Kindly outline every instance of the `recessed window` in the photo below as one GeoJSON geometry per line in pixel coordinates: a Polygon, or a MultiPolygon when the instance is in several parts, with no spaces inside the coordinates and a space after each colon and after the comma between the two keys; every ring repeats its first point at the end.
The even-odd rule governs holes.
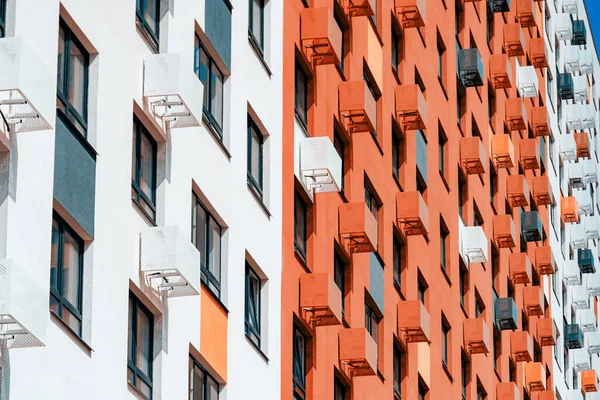
{"type": "Polygon", "coordinates": [[[459,273],[459,282],[460,302],[461,306],[466,307],[466,301],[469,287],[468,276],[468,271],[461,258],[461,267],[459,273]]]}
{"type": "Polygon", "coordinates": [[[304,400],[306,397],[306,340],[304,336],[298,328],[294,327],[293,350],[293,394],[294,400],[304,400]]]}
{"type": "Polygon", "coordinates": [[[492,85],[488,85],[488,116],[489,122],[493,129],[493,127],[494,119],[496,111],[496,96],[494,91],[492,87],[492,85]]]}
{"type": "Polygon", "coordinates": [[[393,245],[393,271],[394,281],[397,286],[401,288],[402,282],[402,274],[406,257],[406,247],[403,242],[398,239],[394,236],[393,245]]]}
{"type": "Polygon", "coordinates": [[[421,279],[419,279],[418,282],[418,295],[419,299],[424,306],[426,306],[426,298],[427,286],[425,282],[421,279]]]}
{"type": "Polygon", "coordinates": [[[83,286],[83,242],[61,217],[55,214],[52,221],[50,295],[50,310],[78,335],[82,335],[82,308],[83,286]]]}
{"type": "Polygon", "coordinates": [[[346,38],[346,27],[343,21],[343,14],[337,7],[334,13],[334,18],[337,25],[341,33],[341,45],[340,62],[338,65],[342,73],[344,72],[344,53],[346,38]]]}
{"type": "Polygon", "coordinates": [[[200,252],[200,262],[201,278],[215,296],[220,297],[221,289],[221,243],[222,229],[218,222],[210,213],[202,203],[197,195],[193,193],[192,204],[192,242],[200,252]]]}
{"type": "Polygon", "coordinates": [[[344,189],[344,182],[345,160],[345,152],[346,146],[340,135],[337,131],[335,132],[334,133],[334,146],[341,160],[341,169],[342,173],[341,178],[341,190],[343,193],[344,189]]]}
{"type": "Polygon", "coordinates": [[[483,317],[485,309],[485,306],[477,293],[476,292],[475,311],[475,318],[483,317]]]}
{"type": "Polygon", "coordinates": [[[402,380],[403,358],[403,354],[398,348],[394,348],[393,373],[393,380],[394,394],[395,400],[401,399],[402,395],[402,380]]]}
{"type": "Polygon", "coordinates": [[[189,363],[189,400],[218,400],[219,394],[219,385],[206,371],[203,367],[190,356],[189,363]]]}
{"type": "Polygon", "coordinates": [[[428,400],[428,389],[420,382],[419,381],[418,390],[418,400],[428,400]]]}
{"type": "Polygon", "coordinates": [[[447,167],[448,157],[448,140],[444,130],[440,123],[438,127],[439,161],[439,171],[441,175],[444,179],[447,179],[448,165],[447,167]]]}
{"type": "Polygon", "coordinates": [[[156,50],[158,50],[159,40],[160,5],[160,0],[136,0],[136,13],[138,26],[146,35],[156,50]]]}
{"type": "Polygon", "coordinates": [[[392,66],[393,71],[398,75],[401,71],[400,63],[403,59],[403,39],[399,29],[394,26],[393,25],[392,30],[391,60],[392,66]]]}
{"type": "Polygon", "coordinates": [[[339,256],[337,252],[334,252],[334,280],[336,284],[340,290],[341,294],[342,316],[344,316],[345,306],[344,296],[345,292],[345,278],[346,266],[344,260],[339,256]]]}
{"type": "Polygon", "coordinates": [[[136,202],[151,221],[154,221],[156,216],[156,185],[157,143],[138,119],[134,117],[133,129],[132,184],[132,199],[136,202]]]}
{"type": "Polygon", "coordinates": [[[6,4],[7,0],[0,0],[0,38],[5,37],[6,27],[6,4]]]}
{"type": "Polygon", "coordinates": [[[441,84],[445,87],[446,85],[445,71],[447,70],[447,58],[446,47],[438,30],[437,35],[437,45],[438,61],[438,78],[441,84]]]}
{"type": "Polygon", "coordinates": [[[468,384],[470,380],[470,363],[468,359],[463,355],[461,365],[461,387],[462,399],[465,400],[467,399],[468,385],[468,384]]]}
{"type": "Polygon", "coordinates": [[[197,35],[195,38],[195,50],[194,71],[203,84],[204,89],[203,110],[203,114],[210,126],[222,141],[223,133],[223,105],[224,83],[225,78],[214,59],[205,48],[197,35]]]}
{"type": "Polygon", "coordinates": [[[127,377],[128,383],[134,387],[145,399],[152,399],[152,375],[154,315],[130,292],[129,299],[128,347],[127,372],[127,377]]]}
{"type": "MultiPolygon", "coordinates": [[[[379,115],[379,98],[381,97],[381,93],[375,82],[371,72],[368,67],[364,62],[363,69],[363,78],[368,88],[376,103],[376,115],[379,115]]],[[[374,131],[372,132],[376,137],[378,128],[377,125],[377,118],[373,121],[374,131]]]]}
{"type": "Polygon", "coordinates": [[[345,387],[338,378],[335,378],[334,383],[334,400],[345,400],[346,398],[346,389],[345,387]]]}
{"type": "Polygon", "coordinates": [[[494,327],[493,349],[494,357],[494,369],[499,369],[501,358],[502,350],[501,352],[502,346],[502,338],[500,333],[496,327],[494,327]]]}
{"type": "Polygon", "coordinates": [[[248,163],[247,180],[250,185],[259,196],[261,199],[263,196],[263,146],[264,138],[257,125],[249,115],[248,118],[248,163]]]}
{"type": "Polygon", "coordinates": [[[486,16],[487,14],[486,23],[487,21],[486,30],[486,37],[488,46],[492,49],[493,42],[495,31],[495,23],[494,14],[490,9],[489,5],[487,5],[486,8],[486,16]]]}
{"type": "Polygon", "coordinates": [[[444,366],[449,367],[449,345],[450,327],[445,319],[443,317],[442,322],[442,362],[444,366]]]}
{"type": "Polygon", "coordinates": [[[487,394],[483,388],[479,383],[477,386],[477,400],[486,400],[487,396],[487,394]]]}
{"type": "Polygon", "coordinates": [[[379,318],[369,303],[365,301],[365,327],[378,346],[378,332],[379,318]]]}
{"type": "Polygon", "coordinates": [[[466,94],[462,86],[462,84],[459,79],[457,82],[457,122],[458,126],[462,128],[464,116],[466,115],[466,94]]]}
{"type": "Polygon", "coordinates": [[[294,219],[294,241],[295,249],[302,257],[306,258],[307,248],[307,231],[306,227],[307,223],[307,208],[306,204],[300,195],[297,193],[295,194],[294,219]]]}
{"type": "Polygon", "coordinates": [[[372,189],[367,185],[365,185],[364,190],[365,202],[367,206],[375,218],[376,221],[378,221],[378,216],[380,205],[377,200],[372,189]]]}
{"type": "Polygon", "coordinates": [[[295,114],[298,120],[303,124],[304,128],[308,128],[308,82],[309,78],[303,68],[296,61],[295,74],[295,114]]]}
{"type": "Polygon", "coordinates": [[[245,332],[248,337],[259,349],[261,345],[261,279],[251,267],[248,263],[246,263],[245,290],[246,297],[245,314],[245,332]]]}
{"type": "Polygon", "coordinates": [[[377,24],[378,8],[378,4],[377,4],[379,0],[372,0],[374,1],[370,2],[373,9],[373,15],[369,16],[369,18],[373,24],[376,30],[377,28],[377,24]]]}
{"type": "Polygon", "coordinates": [[[440,264],[443,269],[447,271],[448,265],[448,260],[449,238],[449,230],[446,224],[440,215],[440,264]]]}
{"type": "Polygon", "coordinates": [[[249,0],[249,36],[253,41],[256,45],[262,54],[264,51],[264,22],[265,0],[249,0]]]}
{"type": "Polygon", "coordinates": [[[68,27],[65,22],[61,20],[59,26],[59,33],[57,77],[57,108],[61,113],[70,123],[71,126],[85,137],[87,137],[87,111],[88,77],[89,55],[85,49],[68,27]]]}
{"type": "Polygon", "coordinates": [[[392,170],[393,174],[396,179],[400,179],[400,174],[402,165],[405,161],[405,155],[404,138],[399,130],[394,125],[393,129],[392,138],[392,170]]]}

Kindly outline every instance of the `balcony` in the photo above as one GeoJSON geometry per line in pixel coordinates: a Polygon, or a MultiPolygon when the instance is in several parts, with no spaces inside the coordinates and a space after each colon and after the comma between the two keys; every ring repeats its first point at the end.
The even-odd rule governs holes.
{"type": "Polygon", "coordinates": [[[544,294],[542,290],[539,286],[529,286],[523,288],[523,308],[528,316],[544,316],[544,294]]]}
{"type": "Polygon", "coordinates": [[[587,237],[584,226],[581,224],[574,224],[569,227],[570,244],[573,250],[582,249],[587,247],[587,237]]]}
{"type": "Polygon", "coordinates": [[[512,70],[511,66],[510,61],[506,52],[501,54],[493,55],[490,56],[490,77],[492,84],[495,89],[512,88],[512,70]]]}
{"type": "Polygon", "coordinates": [[[577,310],[588,309],[590,306],[589,298],[589,294],[587,290],[584,286],[580,285],[576,285],[572,287],[572,297],[571,295],[572,305],[573,309],[577,310]]]}
{"type": "Polygon", "coordinates": [[[339,110],[340,118],[349,133],[371,132],[375,131],[377,112],[376,102],[365,81],[361,79],[358,81],[348,81],[340,83],[339,88],[339,110]]]}
{"type": "Polygon", "coordinates": [[[492,157],[494,164],[498,168],[512,168],[514,165],[513,160],[515,160],[514,153],[514,147],[510,135],[506,134],[500,134],[491,136],[492,157]]]}
{"type": "Polygon", "coordinates": [[[588,352],[590,355],[595,354],[600,354],[600,332],[594,332],[587,335],[586,334],[588,352]]]}
{"type": "Polygon", "coordinates": [[[600,296],[600,275],[596,274],[589,274],[585,276],[586,286],[588,293],[591,297],[596,296],[600,296]]]}
{"type": "Polygon", "coordinates": [[[405,236],[422,235],[427,235],[428,229],[428,209],[419,191],[415,191],[413,192],[399,192],[396,196],[396,203],[397,221],[400,231],[404,233],[405,236]]]}
{"type": "Polygon", "coordinates": [[[579,349],[575,349],[572,353],[573,365],[573,369],[577,372],[585,371],[591,368],[590,356],[588,352],[583,348],[579,349]]]}
{"type": "Polygon", "coordinates": [[[593,212],[593,204],[591,195],[591,191],[585,190],[573,190],[573,194],[577,202],[578,207],[580,216],[587,215],[591,215],[593,212]]]}
{"type": "Polygon", "coordinates": [[[541,241],[543,238],[543,227],[537,211],[531,211],[529,212],[523,212],[521,215],[521,221],[522,235],[526,242],[530,242],[541,241]]]}
{"type": "Polygon", "coordinates": [[[531,264],[529,258],[526,253],[511,253],[509,256],[509,277],[513,284],[527,284],[531,283],[532,269],[531,264]]]}
{"type": "Polygon", "coordinates": [[[50,318],[48,308],[48,291],[39,286],[36,282],[28,273],[26,268],[20,265],[16,265],[13,260],[0,260],[0,349],[6,349],[44,346],[47,325],[50,318]]]}
{"type": "Polygon", "coordinates": [[[512,248],[516,246],[517,238],[516,229],[515,224],[513,220],[512,215],[508,214],[506,215],[497,215],[493,216],[493,238],[494,242],[498,248],[512,248]]]}
{"type": "Polygon", "coordinates": [[[507,187],[507,198],[511,207],[525,207],[529,205],[529,190],[528,186],[527,181],[524,175],[510,175],[506,177],[507,187]]]}
{"type": "MultiPolygon", "coordinates": [[[[521,400],[520,392],[515,382],[500,382],[496,384],[496,400],[521,400]]],[[[550,399],[553,400],[555,399],[550,399]]]]}
{"type": "Polygon", "coordinates": [[[346,11],[349,16],[352,17],[367,16],[371,16],[375,14],[374,10],[376,10],[375,0],[352,0],[346,7],[346,11]]]}
{"type": "Polygon", "coordinates": [[[464,88],[483,86],[484,73],[483,62],[477,48],[473,48],[469,49],[459,49],[458,57],[459,77],[464,88]]]}
{"type": "Polygon", "coordinates": [[[488,3],[492,12],[496,13],[500,13],[509,12],[510,10],[510,0],[488,0],[488,3]]]}
{"type": "Polygon", "coordinates": [[[395,10],[397,18],[404,29],[409,28],[416,28],[425,26],[426,22],[426,0],[395,0],[395,10]]]}
{"type": "Polygon", "coordinates": [[[595,311],[591,308],[586,309],[576,310],[576,319],[581,328],[584,333],[597,332],[597,325],[595,311]]]}
{"type": "MultiPolygon", "coordinates": [[[[555,396],[553,391],[549,390],[547,391],[542,391],[538,392],[538,395],[537,400],[555,400],[555,396]]],[[[568,400],[572,400],[570,399],[565,399],[568,400]]]]}
{"type": "Polygon", "coordinates": [[[461,164],[468,174],[481,174],[485,173],[485,165],[487,162],[487,158],[485,149],[481,140],[479,137],[462,137],[459,142],[460,152],[460,158],[461,164]]]}
{"type": "Polygon", "coordinates": [[[430,335],[430,318],[428,313],[423,304],[418,300],[411,300],[407,301],[399,301],[397,309],[398,329],[398,336],[407,343],[428,342],[430,335]]]}
{"type": "Polygon", "coordinates": [[[464,344],[468,354],[485,354],[489,353],[490,345],[490,332],[483,318],[470,318],[464,320],[463,326],[464,344]]]}
{"type": "Polygon", "coordinates": [[[573,189],[584,189],[585,187],[583,169],[583,163],[578,162],[574,163],[567,164],[568,168],[568,175],[569,183],[573,189]]]}
{"type": "Polygon", "coordinates": [[[556,36],[558,40],[562,40],[564,41],[571,40],[573,36],[573,28],[571,19],[571,15],[566,13],[559,13],[554,16],[555,22],[555,30],[556,36]]]}
{"type": "Polygon", "coordinates": [[[582,275],[577,260],[566,260],[563,265],[563,280],[566,286],[572,286],[581,285],[581,281],[582,275]]]}
{"type": "Polygon", "coordinates": [[[481,226],[476,226],[472,227],[463,227],[460,232],[462,245],[461,256],[466,257],[469,263],[480,263],[487,262],[488,258],[488,241],[481,226]]]}
{"type": "Polygon", "coordinates": [[[598,380],[597,375],[595,370],[590,369],[590,370],[581,371],[581,386],[584,393],[591,393],[598,392],[598,380]]]}
{"type": "Polygon", "coordinates": [[[564,329],[565,337],[564,341],[566,349],[579,349],[583,347],[583,334],[578,324],[567,324],[564,329]]]}
{"type": "Polygon", "coordinates": [[[300,172],[305,186],[311,191],[315,193],[338,192],[340,191],[342,179],[342,161],[338,153],[330,139],[326,135],[321,137],[312,137],[300,139],[300,172]]]}
{"type": "Polygon", "coordinates": [[[340,325],[342,320],[342,295],[337,285],[328,273],[312,273],[300,275],[300,306],[306,320],[312,327],[321,326],[340,325]]]}
{"type": "Polygon", "coordinates": [[[563,162],[570,161],[576,161],[576,146],[574,138],[572,134],[560,134],[559,137],[559,153],[563,161],[563,162]]]}
{"type": "Polygon", "coordinates": [[[550,129],[549,118],[546,107],[544,106],[537,107],[533,107],[531,113],[531,123],[534,134],[536,137],[543,136],[549,136],[550,129]]]}
{"type": "Polygon", "coordinates": [[[533,196],[535,204],[539,206],[542,205],[549,205],[554,204],[554,198],[550,184],[548,176],[544,175],[544,176],[533,177],[532,183],[533,189],[533,196]]]}
{"type": "Polygon", "coordinates": [[[563,0],[563,6],[562,8],[564,13],[571,14],[577,14],[578,12],[578,0],[563,0]]]}
{"type": "Polygon", "coordinates": [[[587,80],[585,76],[581,75],[582,76],[575,76],[573,79],[573,98],[575,102],[579,102],[586,103],[588,100],[588,87],[587,80]]]}
{"type": "Polygon", "coordinates": [[[554,346],[556,343],[557,333],[557,329],[556,325],[551,317],[537,319],[536,326],[537,339],[541,346],[554,346]]]}
{"type": "Polygon", "coordinates": [[[526,124],[527,116],[524,102],[523,102],[522,98],[511,98],[506,100],[505,105],[505,120],[508,125],[509,131],[518,131],[525,130],[527,126],[526,124]]]}
{"type": "Polygon", "coordinates": [[[534,97],[538,97],[538,79],[535,67],[531,66],[522,66],[517,68],[517,86],[519,93],[522,98],[534,97]]]}
{"type": "Polygon", "coordinates": [[[553,275],[556,271],[556,264],[553,255],[551,246],[548,245],[544,246],[536,247],[535,252],[535,267],[539,275],[553,275]]]}
{"type": "Polygon", "coordinates": [[[567,132],[575,131],[582,129],[581,119],[580,106],[576,104],[567,104],[565,108],[566,108],[566,120],[567,132]]]}
{"type": "Polygon", "coordinates": [[[579,72],[580,68],[580,52],[578,46],[568,45],[564,47],[564,65],[565,71],[571,73],[575,72],[579,72]]]}
{"type": "Polygon", "coordinates": [[[540,37],[541,38],[534,38],[529,40],[529,56],[531,60],[532,64],[535,68],[544,68],[548,67],[547,57],[545,43],[544,38],[540,37]]]}
{"type": "Polygon", "coordinates": [[[426,129],[427,115],[427,104],[418,85],[398,85],[395,90],[395,96],[396,114],[400,125],[406,130],[415,130],[426,129]]]}
{"type": "Polygon", "coordinates": [[[496,324],[500,330],[512,330],[517,329],[518,323],[518,314],[516,306],[513,297],[508,297],[506,298],[496,298],[494,305],[494,312],[495,320],[496,324]]]}
{"type": "Polygon", "coordinates": [[[524,35],[522,31],[521,27],[519,23],[508,23],[504,25],[503,32],[504,36],[503,39],[503,43],[505,52],[510,56],[508,57],[523,56],[525,53],[524,48],[525,44],[524,35]]]}
{"type": "Polygon", "coordinates": [[[537,391],[541,391],[545,390],[546,380],[546,370],[541,362],[529,362],[524,365],[525,381],[525,386],[529,392],[537,391]]]}
{"type": "Polygon", "coordinates": [[[530,335],[527,331],[515,331],[510,334],[510,353],[512,358],[514,362],[529,362],[533,360],[533,342],[530,335]]]}
{"type": "Polygon", "coordinates": [[[572,28],[573,36],[571,42],[572,45],[576,45],[578,46],[587,44],[587,36],[585,22],[582,20],[574,20],[572,23],[572,28]]]}
{"type": "Polygon", "coordinates": [[[591,130],[596,126],[594,104],[586,104],[580,106],[581,118],[582,129],[586,129],[591,130]]]}
{"type": "Polygon", "coordinates": [[[200,253],[190,241],[188,236],[177,226],[160,226],[147,228],[141,231],[140,236],[141,243],[140,256],[140,271],[145,274],[146,278],[151,284],[153,288],[169,297],[191,296],[200,295],[200,253]]]}
{"type": "Polygon", "coordinates": [[[377,248],[377,228],[378,226],[377,221],[367,206],[365,202],[357,202],[353,203],[345,203],[340,205],[338,210],[339,220],[339,228],[340,240],[349,254],[368,252],[374,252],[377,248]]]}
{"type": "Polygon", "coordinates": [[[365,328],[348,328],[339,330],[339,362],[348,369],[348,375],[352,377],[375,375],[377,370],[377,344],[365,328]]]}
{"type": "Polygon", "coordinates": [[[578,261],[579,267],[582,273],[590,274],[595,273],[595,266],[594,257],[590,249],[578,249],[578,261]]]}
{"type": "Polygon", "coordinates": [[[558,80],[558,92],[560,100],[574,100],[574,85],[572,75],[569,73],[559,73],[558,80]]]}
{"type": "Polygon", "coordinates": [[[536,25],[533,6],[533,0],[516,0],[516,17],[520,24],[524,28],[532,27],[536,25]]]}
{"type": "Polygon", "coordinates": [[[592,74],[593,72],[593,55],[590,49],[580,49],[579,58],[580,70],[579,72],[583,74],[592,74]]]}
{"type": "Polygon", "coordinates": [[[585,400],[581,390],[577,389],[572,389],[574,390],[567,390],[566,393],[566,400],[585,400]]]}
{"type": "Polygon", "coordinates": [[[332,10],[327,7],[314,7],[303,9],[300,13],[301,39],[303,51],[307,59],[313,66],[333,64],[339,64],[340,60],[342,40],[342,34],[334,18],[332,10]]]}
{"type": "Polygon", "coordinates": [[[531,170],[540,168],[540,150],[539,145],[537,139],[533,138],[534,139],[522,139],[520,142],[520,157],[521,165],[524,170],[531,170]]]}
{"type": "Polygon", "coordinates": [[[577,203],[575,197],[561,197],[561,218],[564,223],[577,223],[579,220],[579,211],[577,203]]]}

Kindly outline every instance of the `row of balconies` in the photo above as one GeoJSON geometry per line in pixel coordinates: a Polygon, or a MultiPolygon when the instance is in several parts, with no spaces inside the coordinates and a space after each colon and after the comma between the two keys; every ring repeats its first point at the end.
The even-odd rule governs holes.
{"type": "MultiPolygon", "coordinates": [[[[596,127],[595,112],[594,104],[566,104],[566,125],[569,131],[579,131],[584,129],[588,129],[590,130],[596,127]]],[[[583,138],[583,133],[580,133],[581,139],[586,141],[585,145],[589,150],[589,141],[587,138],[587,133],[583,138]]],[[[575,137],[577,140],[577,135],[575,137]]]]}
{"type": "Polygon", "coordinates": [[[587,34],[584,21],[580,20],[573,20],[571,17],[570,12],[565,11],[565,12],[556,14],[554,17],[555,23],[555,30],[557,39],[566,41],[571,40],[571,45],[585,45],[587,42],[587,34]]]}
{"type": "Polygon", "coordinates": [[[575,76],[574,78],[571,73],[559,73],[558,78],[558,93],[560,100],[572,100],[575,102],[587,103],[588,97],[588,87],[586,75],[575,76]]]}
{"type": "Polygon", "coordinates": [[[571,73],[578,72],[582,74],[593,74],[593,55],[590,49],[582,49],[577,46],[571,45],[563,46],[562,50],[564,55],[564,66],[566,71],[571,73]]]}
{"type": "MultiPolygon", "coordinates": [[[[482,140],[478,137],[474,136],[472,137],[462,137],[459,142],[460,154],[460,161],[467,174],[484,174],[487,163],[487,155],[482,140]]],[[[497,168],[511,168],[516,166],[516,160],[514,152],[514,147],[510,135],[506,134],[498,134],[491,137],[492,160],[497,168]]],[[[540,147],[536,138],[529,139],[521,139],[519,143],[519,162],[524,170],[540,168],[540,147]]]]}

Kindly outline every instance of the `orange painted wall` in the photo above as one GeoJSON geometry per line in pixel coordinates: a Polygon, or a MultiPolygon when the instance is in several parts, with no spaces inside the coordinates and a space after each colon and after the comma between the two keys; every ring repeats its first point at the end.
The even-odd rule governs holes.
{"type": "Polygon", "coordinates": [[[207,290],[203,285],[200,296],[201,305],[200,338],[200,344],[199,355],[205,360],[204,366],[209,368],[211,373],[220,383],[227,383],[227,356],[228,318],[227,313],[223,308],[207,290]]]}

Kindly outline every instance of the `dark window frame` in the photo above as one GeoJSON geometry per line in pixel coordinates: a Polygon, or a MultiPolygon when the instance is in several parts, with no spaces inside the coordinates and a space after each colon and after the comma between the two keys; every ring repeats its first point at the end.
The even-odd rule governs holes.
{"type": "Polygon", "coordinates": [[[334,400],[345,400],[346,398],[346,388],[342,382],[336,377],[334,377],[334,400]]]}
{"type": "Polygon", "coordinates": [[[395,285],[401,290],[402,288],[402,273],[405,267],[406,254],[407,250],[406,244],[400,239],[398,239],[394,234],[393,243],[393,277],[395,285]]]}
{"type": "Polygon", "coordinates": [[[365,316],[365,327],[367,331],[371,336],[375,342],[378,349],[379,347],[379,325],[382,319],[377,313],[375,309],[369,302],[365,300],[364,305],[365,313],[364,318],[365,316]]]}
{"type": "Polygon", "coordinates": [[[0,0],[0,38],[1,38],[5,37],[6,33],[6,6],[7,0],[0,0]]]}
{"type": "Polygon", "coordinates": [[[451,345],[449,339],[451,328],[444,316],[442,316],[442,363],[444,367],[449,368],[450,356],[449,345],[451,345]]]}
{"type": "Polygon", "coordinates": [[[340,157],[341,161],[341,170],[342,174],[341,175],[340,190],[343,194],[344,190],[344,180],[345,160],[346,144],[342,138],[342,135],[338,133],[337,128],[334,132],[334,147],[340,157]]]}
{"type": "MultiPolygon", "coordinates": [[[[223,266],[222,261],[222,244],[223,228],[216,218],[214,217],[196,193],[193,193],[192,218],[197,220],[198,212],[204,212],[205,229],[204,236],[205,242],[203,243],[206,260],[203,264],[202,258],[200,261],[201,281],[208,286],[209,291],[220,299],[221,289],[221,283],[223,266]],[[215,276],[211,270],[210,249],[212,245],[211,238],[211,220],[218,229],[219,245],[219,277],[215,276]]],[[[194,224],[192,224],[192,243],[200,250],[198,247],[201,243],[193,243],[199,241],[194,231],[194,224]]]]}
{"type": "Polygon", "coordinates": [[[220,389],[220,385],[206,370],[203,366],[190,355],[189,360],[189,400],[218,400],[219,396],[220,389]],[[198,399],[194,397],[194,387],[193,387],[195,372],[196,369],[200,371],[202,375],[203,382],[202,387],[204,389],[202,395],[201,393],[201,398],[198,399]],[[210,381],[214,382],[214,384],[217,390],[217,398],[215,399],[209,397],[210,395],[209,388],[210,390],[210,381]]]}
{"type": "Polygon", "coordinates": [[[346,272],[346,263],[343,258],[339,255],[337,251],[334,251],[334,281],[340,290],[341,294],[342,319],[345,315],[345,302],[346,280],[345,274],[346,272]]]}
{"type": "Polygon", "coordinates": [[[249,114],[248,117],[248,146],[247,177],[247,182],[257,193],[262,200],[263,196],[264,184],[263,158],[264,150],[263,151],[264,140],[264,136],[261,130],[249,114]],[[252,171],[252,163],[253,159],[252,146],[254,140],[253,131],[255,132],[258,139],[258,177],[253,176],[252,171]]]}
{"type": "Polygon", "coordinates": [[[295,251],[301,255],[305,260],[307,255],[307,205],[303,198],[296,191],[294,198],[294,245],[295,251]],[[300,243],[297,239],[301,236],[302,242],[300,243]],[[301,211],[302,218],[300,221],[300,216],[298,211],[301,211]]]}
{"type": "Polygon", "coordinates": [[[203,85],[204,89],[203,110],[203,116],[205,121],[216,134],[221,142],[223,141],[223,135],[224,103],[225,91],[224,89],[226,77],[211,54],[207,49],[198,35],[195,35],[194,68],[194,72],[203,85]],[[213,114],[217,111],[212,109],[212,102],[211,102],[213,87],[209,82],[218,81],[217,79],[213,79],[213,74],[215,77],[220,76],[220,92],[217,89],[217,93],[220,93],[220,105],[221,115],[217,117],[213,114]],[[204,66],[206,75],[207,76],[201,77],[201,54],[204,54],[207,64],[204,66]]]}
{"type": "Polygon", "coordinates": [[[248,33],[249,37],[253,42],[256,47],[263,56],[264,52],[265,37],[264,33],[265,29],[265,0],[253,0],[249,0],[249,18],[248,33]],[[259,37],[255,34],[254,19],[254,1],[258,1],[258,4],[260,12],[260,27],[258,27],[259,31],[259,37]]]}
{"type": "Polygon", "coordinates": [[[152,29],[148,21],[145,19],[144,14],[147,8],[147,0],[136,0],[136,22],[138,26],[146,36],[147,36],[155,50],[158,52],[159,47],[160,27],[160,0],[156,0],[156,9],[155,11],[156,19],[154,22],[156,25],[156,32],[152,29]]]}
{"type": "Polygon", "coordinates": [[[294,399],[300,399],[304,400],[306,397],[306,346],[307,340],[304,334],[294,325],[293,340],[293,357],[292,361],[293,367],[293,387],[294,399]]]}
{"type": "Polygon", "coordinates": [[[295,70],[295,80],[294,84],[295,92],[295,99],[294,106],[296,119],[300,122],[305,130],[308,130],[308,99],[309,75],[305,71],[300,65],[298,61],[296,61],[295,70]],[[300,103],[304,103],[300,105],[302,106],[303,110],[299,109],[300,103]],[[300,96],[301,88],[304,96],[300,96]],[[298,79],[302,77],[302,80],[298,79]]]}
{"type": "Polygon", "coordinates": [[[134,115],[134,128],[133,147],[134,167],[132,171],[132,179],[131,183],[135,196],[132,196],[132,200],[137,204],[145,215],[153,222],[156,220],[156,206],[157,174],[158,143],[145,127],[141,121],[134,115]],[[153,171],[151,172],[152,182],[150,193],[146,193],[141,187],[141,179],[143,171],[142,165],[143,159],[143,155],[141,155],[142,141],[143,137],[147,138],[151,146],[153,165],[153,171]],[[144,203],[152,210],[152,215],[145,210],[144,203]]]}
{"type": "Polygon", "coordinates": [[[131,292],[129,294],[129,301],[133,303],[133,314],[128,316],[128,341],[130,346],[127,357],[127,367],[132,373],[133,381],[128,383],[133,386],[140,395],[147,399],[152,399],[153,381],[152,377],[154,356],[153,346],[154,336],[154,314],[143,304],[144,303],[131,292]],[[137,353],[137,332],[138,314],[141,310],[148,318],[150,326],[149,355],[149,376],[142,372],[135,364],[135,357],[137,353]],[[141,379],[143,383],[149,387],[151,395],[147,398],[136,386],[137,379],[141,379]],[[136,327],[136,329],[131,328],[136,327]]]}
{"type": "Polygon", "coordinates": [[[246,262],[245,281],[245,334],[259,349],[261,346],[261,297],[262,281],[260,277],[248,262],[246,262]],[[256,291],[251,290],[253,280],[254,283],[256,291]],[[254,303],[254,311],[250,306],[254,303]]]}
{"type": "Polygon", "coordinates": [[[404,359],[403,361],[404,352],[399,349],[398,347],[394,346],[393,373],[393,388],[395,399],[399,400],[402,396],[402,377],[403,365],[404,359]]]}

